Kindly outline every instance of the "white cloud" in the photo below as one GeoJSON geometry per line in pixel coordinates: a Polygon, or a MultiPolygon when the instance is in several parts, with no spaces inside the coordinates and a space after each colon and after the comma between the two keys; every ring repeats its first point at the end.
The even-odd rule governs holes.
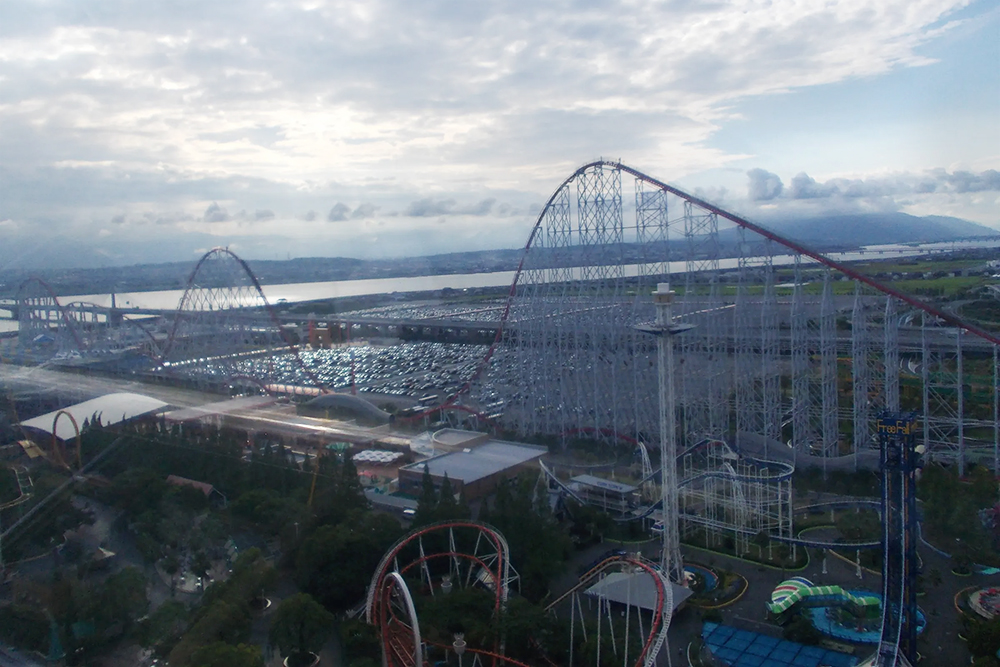
{"type": "MultiPolygon", "coordinates": [[[[748,0],[711,4],[665,2],[549,3],[528,0],[426,3],[390,0],[290,3],[206,1],[177,7],[157,2],[107,6],[97,0],[56,0],[42,5],[31,0],[12,0],[0,5],[0,70],[0,218],[44,221],[55,230],[80,230],[97,217],[132,235],[147,222],[179,232],[307,238],[325,210],[327,221],[392,219],[395,231],[420,229],[421,218],[447,218],[445,229],[425,244],[458,243],[492,220],[503,245],[519,246],[530,224],[529,208],[579,164],[604,153],[666,180],[748,158],[710,142],[719,127],[735,119],[739,100],[928,64],[920,47],[951,27],[950,17],[966,0],[855,0],[764,3],[748,0]]],[[[791,179],[786,188],[764,171],[750,197],[761,202],[795,197],[862,199],[893,196],[893,187],[863,179],[850,182],[791,179]]],[[[910,194],[972,193],[995,190],[989,174],[951,170],[947,179],[930,174],[908,185],[910,194]]],[[[331,254],[351,254],[371,251],[350,224],[331,254]]]]}

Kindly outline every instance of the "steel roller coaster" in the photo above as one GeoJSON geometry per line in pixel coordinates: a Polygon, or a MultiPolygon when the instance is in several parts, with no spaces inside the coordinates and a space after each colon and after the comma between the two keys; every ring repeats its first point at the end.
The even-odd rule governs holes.
{"type": "Polygon", "coordinates": [[[675,340],[680,448],[708,439],[732,441],[740,450],[762,442],[764,459],[777,447],[837,468],[845,459],[855,466],[877,451],[873,418],[883,409],[913,409],[921,414],[923,443],[932,459],[956,463],[962,473],[971,454],[990,456],[995,469],[1000,463],[1000,433],[989,405],[998,401],[998,336],[876,280],[865,273],[622,164],[600,160],[580,167],[553,192],[531,231],[502,316],[502,328],[478,378],[506,397],[502,423],[523,436],[567,434],[586,429],[613,439],[655,440],[659,430],[656,343],[635,328],[656,318],[652,293],[660,282],[669,281],[679,291],[672,308],[676,319],[695,327],[675,340]]]}
{"type": "Polygon", "coordinates": [[[167,375],[185,374],[213,384],[224,384],[228,381],[247,381],[257,384],[273,384],[273,361],[275,356],[289,354],[312,384],[323,392],[327,390],[300,358],[297,346],[282,327],[258,280],[244,260],[226,248],[215,248],[204,254],[190,272],[176,310],[168,317],[134,315],[114,307],[109,308],[86,302],[62,303],[48,284],[39,278],[28,279],[20,287],[15,300],[18,314],[18,348],[23,360],[30,360],[33,352],[38,351],[37,360],[45,360],[53,356],[71,361],[75,358],[91,361],[122,359],[126,350],[134,358],[146,359],[152,372],[167,375]],[[255,360],[252,364],[241,363],[249,359],[255,360]]]}
{"type": "MultiPolygon", "coordinates": [[[[658,317],[652,293],[661,282],[671,282],[677,291],[670,316],[693,329],[670,340],[677,397],[675,436],[679,452],[709,441],[764,461],[790,461],[829,468],[860,467],[879,455],[875,418],[882,410],[917,412],[925,458],[956,464],[961,475],[970,460],[989,461],[1000,473],[1000,338],[942,308],[902,292],[843,261],[832,258],[618,162],[598,161],[581,166],[553,192],[532,228],[502,312],[498,332],[473,379],[438,407],[477,411],[487,387],[502,398],[501,425],[527,438],[585,432],[610,440],[657,441],[663,433],[660,388],[663,346],[640,330],[658,317]]],[[[254,359],[252,376],[267,382],[272,355],[290,353],[311,378],[246,263],[224,248],[208,252],[193,269],[175,314],[153,329],[123,313],[117,339],[89,317],[86,303],[65,308],[43,282],[26,282],[17,298],[22,349],[52,342],[65,354],[112,354],[125,347],[143,347],[161,370],[199,366],[212,379],[248,374],[240,359],[254,359]]],[[[682,470],[702,495],[728,493],[734,505],[754,512],[751,492],[735,461],[721,447],[696,453],[704,474],[682,470]]],[[[733,524],[750,525],[752,519],[737,512],[733,524]]],[[[784,498],[764,504],[784,509],[784,498]]]]}
{"type": "MultiPolygon", "coordinates": [[[[461,638],[451,645],[429,639],[423,634],[410,586],[417,586],[428,595],[446,595],[455,587],[481,586],[493,594],[495,623],[499,621],[517,582],[517,575],[511,566],[506,539],[495,529],[486,524],[472,521],[444,521],[414,530],[402,538],[385,553],[369,584],[364,613],[366,620],[377,628],[383,650],[383,663],[389,667],[418,667],[431,663],[427,652],[435,652],[440,657],[460,646],[473,665],[528,667],[525,663],[504,655],[504,637],[498,636],[490,647],[467,646],[461,638]],[[432,562],[445,562],[447,566],[431,571],[432,562]]],[[[659,567],[637,556],[617,555],[604,559],[581,576],[577,584],[547,605],[546,609],[553,614],[569,612],[571,625],[569,656],[572,665],[575,639],[596,632],[598,665],[601,661],[601,632],[604,632],[604,651],[627,666],[648,667],[657,663],[657,657],[666,643],[673,603],[672,587],[659,567]],[[588,619],[579,596],[607,576],[619,572],[647,577],[643,582],[635,582],[635,602],[625,601],[625,625],[612,623],[612,602],[598,595],[598,603],[588,619]],[[644,613],[638,608],[639,589],[652,583],[654,603],[644,626],[644,613]],[[639,645],[639,653],[629,655],[630,641],[639,645]]]]}

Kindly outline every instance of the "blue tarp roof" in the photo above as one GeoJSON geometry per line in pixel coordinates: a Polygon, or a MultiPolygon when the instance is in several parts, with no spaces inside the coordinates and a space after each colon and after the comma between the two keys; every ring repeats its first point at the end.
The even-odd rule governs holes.
{"type": "Polygon", "coordinates": [[[722,663],[734,667],[853,667],[858,664],[858,659],[853,656],[813,646],[809,646],[727,626],[708,622],[703,624],[702,637],[714,656],[722,663]]]}

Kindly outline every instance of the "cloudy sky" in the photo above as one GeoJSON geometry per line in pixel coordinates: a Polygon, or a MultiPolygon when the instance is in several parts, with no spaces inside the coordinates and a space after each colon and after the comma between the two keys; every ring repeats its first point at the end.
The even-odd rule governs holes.
{"type": "Polygon", "coordinates": [[[710,1],[486,0],[241,1],[223,0],[6,0],[0,4],[0,269],[49,262],[108,264],[186,259],[213,245],[227,245],[248,258],[319,256],[382,257],[522,245],[541,203],[577,165],[601,157],[616,159],[758,219],[836,211],[885,211],[953,215],[1000,228],[1000,10],[993,0],[742,0],[710,1]]]}

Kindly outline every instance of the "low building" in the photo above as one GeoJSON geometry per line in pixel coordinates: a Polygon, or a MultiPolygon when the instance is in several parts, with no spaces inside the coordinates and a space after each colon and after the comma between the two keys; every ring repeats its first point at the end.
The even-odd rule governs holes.
{"type": "Polygon", "coordinates": [[[494,492],[501,481],[511,478],[523,471],[531,469],[537,470],[537,461],[548,452],[547,448],[519,443],[488,439],[475,446],[445,453],[399,468],[399,491],[418,497],[421,493],[424,471],[428,472],[436,488],[440,488],[446,474],[455,493],[464,490],[467,500],[475,500],[489,495],[494,492]]]}
{"type": "MultiPolygon", "coordinates": [[[[585,595],[623,605],[627,605],[650,611],[657,611],[657,589],[652,575],[645,571],[636,569],[631,571],[609,573],[592,586],[586,589],[585,595]]],[[[671,615],[681,609],[692,594],[691,590],[670,581],[672,606],[671,615]]]]}
{"type": "Polygon", "coordinates": [[[78,429],[82,429],[85,421],[92,419],[99,421],[102,426],[106,427],[119,424],[136,418],[163,411],[168,404],[155,398],[135,393],[121,392],[106,395],[62,408],[22,422],[21,426],[50,437],[54,434],[59,440],[68,441],[78,436],[78,429]],[[69,419],[59,419],[66,415],[69,419]]]}
{"type": "Polygon", "coordinates": [[[166,479],[167,483],[174,486],[190,487],[204,494],[206,498],[211,502],[216,502],[224,507],[227,503],[226,497],[211,484],[190,479],[174,475],[169,475],[166,479]]]}
{"type": "Polygon", "coordinates": [[[638,487],[613,481],[590,475],[579,475],[571,479],[569,486],[577,495],[591,505],[599,507],[605,511],[621,515],[627,514],[637,507],[639,499],[638,487]]]}

